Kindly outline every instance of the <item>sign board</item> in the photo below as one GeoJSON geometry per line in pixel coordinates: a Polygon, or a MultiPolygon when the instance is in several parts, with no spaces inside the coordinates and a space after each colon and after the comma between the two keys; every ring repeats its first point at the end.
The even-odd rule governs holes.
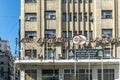
{"type": "Polygon", "coordinates": [[[69,57],[70,58],[76,57],[75,56],[75,54],[77,58],[90,58],[88,57],[93,58],[99,58],[103,56],[104,54],[104,53],[103,49],[74,49],[76,50],[71,49],[68,51],[69,57]]]}

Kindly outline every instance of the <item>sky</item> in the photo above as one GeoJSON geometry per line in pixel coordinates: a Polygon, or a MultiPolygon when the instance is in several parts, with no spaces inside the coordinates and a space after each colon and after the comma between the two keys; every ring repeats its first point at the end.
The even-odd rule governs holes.
{"type": "Polygon", "coordinates": [[[0,37],[4,40],[8,40],[11,48],[11,52],[13,56],[17,56],[18,54],[18,50],[16,54],[15,53],[15,48],[16,44],[15,39],[20,37],[18,37],[19,27],[19,23],[20,9],[20,0],[0,0],[0,37]]]}

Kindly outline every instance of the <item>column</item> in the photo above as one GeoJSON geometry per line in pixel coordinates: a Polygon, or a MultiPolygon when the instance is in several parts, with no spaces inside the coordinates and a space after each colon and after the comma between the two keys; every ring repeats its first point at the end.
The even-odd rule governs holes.
{"type": "Polygon", "coordinates": [[[26,71],[22,70],[20,72],[20,80],[25,80],[25,72],[26,71]]]}

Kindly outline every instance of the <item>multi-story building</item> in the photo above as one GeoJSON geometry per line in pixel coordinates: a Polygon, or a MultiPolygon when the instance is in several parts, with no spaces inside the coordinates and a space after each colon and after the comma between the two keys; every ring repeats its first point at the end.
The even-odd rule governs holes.
{"type": "MultiPolygon", "coordinates": [[[[120,28],[120,23],[119,25],[120,19],[120,0],[21,0],[20,19],[20,50],[19,59],[15,61],[17,67],[19,67],[20,71],[20,80],[120,80],[120,53],[119,55],[120,49],[120,45],[119,41],[120,33],[119,34],[120,28]],[[82,35],[86,37],[85,44],[79,44],[81,45],[74,44],[72,38],[76,35],[82,35]]],[[[79,43],[80,42],[82,40],[78,40],[79,43]]]]}
{"type": "Polygon", "coordinates": [[[12,54],[11,54],[9,42],[6,40],[4,40],[0,39],[0,80],[12,80],[13,78],[13,62],[14,62],[12,58],[12,54]]]}

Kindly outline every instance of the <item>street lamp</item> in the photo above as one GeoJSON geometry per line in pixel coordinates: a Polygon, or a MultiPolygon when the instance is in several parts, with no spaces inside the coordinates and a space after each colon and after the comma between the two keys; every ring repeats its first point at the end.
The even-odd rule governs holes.
{"type": "MultiPolygon", "coordinates": [[[[77,35],[73,37],[73,44],[74,42],[73,46],[74,44],[79,45],[84,45],[82,44],[86,43],[86,37],[82,35],[77,35]]],[[[74,76],[74,80],[76,80],[76,63],[77,55],[75,50],[74,53],[75,60],[74,65],[74,74],[75,72],[74,76]]]]}

